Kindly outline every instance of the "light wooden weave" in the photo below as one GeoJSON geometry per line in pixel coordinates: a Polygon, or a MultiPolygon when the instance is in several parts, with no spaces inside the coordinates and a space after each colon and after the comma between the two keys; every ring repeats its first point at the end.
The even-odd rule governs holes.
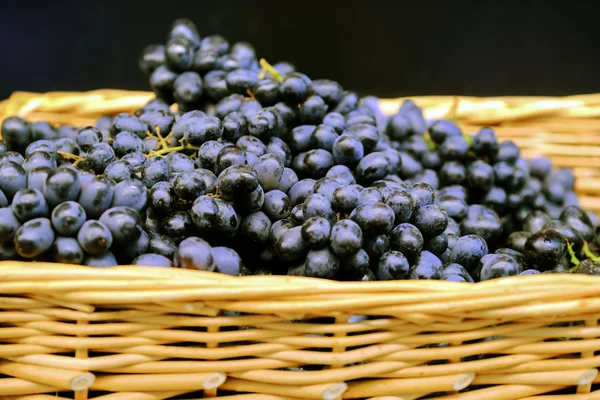
{"type": "Polygon", "coordinates": [[[201,391],[192,397],[218,397],[222,399],[415,399],[431,393],[442,393],[442,399],[508,400],[528,397],[571,387],[571,394],[538,399],[597,399],[600,392],[589,394],[592,382],[598,381],[600,338],[600,277],[577,275],[543,275],[501,279],[474,284],[435,281],[339,282],[300,277],[270,276],[233,277],[198,271],[144,267],[120,267],[100,269],[55,264],[6,262],[0,262],[0,341],[0,374],[0,395],[12,399],[47,399],[32,394],[66,397],[74,390],[76,399],[165,399],[185,393],[201,391]]]}
{"type": "MultiPolygon", "coordinates": [[[[0,399],[20,400],[85,399],[120,400],[159,400],[173,398],[212,398],[239,400],[358,399],[385,400],[418,399],[436,393],[443,399],[503,400],[514,399],[561,400],[592,400],[600,398],[593,385],[600,382],[600,277],[554,274],[506,278],[474,284],[435,281],[338,282],[300,277],[274,276],[233,277],[198,271],[143,267],[96,269],[70,265],[0,261],[0,399]]],[[[426,118],[440,118],[455,106],[457,122],[469,133],[484,125],[495,125],[500,138],[516,140],[526,157],[542,154],[550,155],[558,166],[575,166],[583,206],[600,211],[598,177],[600,146],[600,96],[591,95],[554,99],[524,98],[486,99],[441,97],[411,98],[425,109],[426,118]]],[[[102,114],[134,111],[153,97],[149,92],[99,91],[83,93],[17,94],[0,105],[0,118],[17,114],[27,118],[80,126],[92,124],[102,114]]],[[[381,100],[384,112],[395,112],[401,100],[381,100]]]]}

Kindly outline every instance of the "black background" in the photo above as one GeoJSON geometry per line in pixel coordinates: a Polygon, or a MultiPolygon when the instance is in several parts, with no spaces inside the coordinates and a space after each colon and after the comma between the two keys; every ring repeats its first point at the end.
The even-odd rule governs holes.
{"type": "Polygon", "coordinates": [[[0,13],[0,98],[5,98],[13,91],[87,90],[101,88],[147,89],[147,80],[138,70],[137,57],[146,44],[164,42],[169,25],[177,17],[187,17],[195,21],[201,34],[219,33],[231,41],[248,40],[256,46],[258,55],[272,62],[288,60],[313,78],[331,78],[362,94],[373,94],[383,97],[435,94],[492,95],[559,95],[600,92],[599,22],[600,10],[594,1],[547,2],[539,1],[415,1],[269,0],[259,1],[193,0],[185,1],[165,0],[123,1],[118,2],[52,1],[12,1],[1,6],[0,13]]]}

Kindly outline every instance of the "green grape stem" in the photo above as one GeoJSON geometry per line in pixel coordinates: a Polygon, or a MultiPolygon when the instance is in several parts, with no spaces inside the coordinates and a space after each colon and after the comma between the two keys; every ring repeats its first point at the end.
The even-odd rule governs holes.
{"type": "MultiPolygon", "coordinates": [[[[156,134],[161,145],[162,149],[166,148],[168,147],[168,143],[166,142],[165,138],[163,138],[160,131],[160,127],[157,125],[156,127],[155,125],[156,134]]],[[[168,136],[172,134],[170,132],[168,136]]]]}
{"type": "Polygon", "coordinates": [[[196,152],[201,148],[198,146],[193,146],[185,142],[185,138],[181,138],[179,141],[180,145],[179,146],[169,147],[167,140],[173,137],[173,132],[169,133],[167,136],[163,137],[160,131],[160,127],[156,125],[155,129],[156,135],[150,132],[146,132],[149,137],[155,137],[158,139],[159,149],[154,151],[150,151],[146,156],[146,158],[157,156],[161,156],[165,154],[176,152],[185,151],[191,151],[196,152]]]}
{"type": "MultiPolygon", "coordinates": [[[[436,147],[437,147],[435,143],[431,138],[430,134],[426,131],[423,136],[425,142],[430,152],[431,151],[435,151],[436,147]]],[[[470,135],[463,134],[462,138],[463,137],[467,143],[469,147],[470,149],[473,141],[473,137],[470,135]]],[[[475,156],[472,152],[471,155],[475,156]]]]}
{"type": "Polygon", "coordinates": [[[67,160],[72,160],[75,162],[71,165],[76,166],[81,162],[85,161],[85,158],[81,156],[66,152],[58,151],[57,152],[57,153],[67,160]]]}
{"type": "Polygon", "coordinates": [[[212,198],[221,198],[222,196],[222,192],[220,190],[219,186],[217,185],[214,193],[207,193],[208,196],[212,198]]]}
{"type": "Polygon", "coordinates": [[[261,58],[259,62],[260,65],[262,69],[261,76],[263,76],[267,73],[268,73],[276,80],[282,83],[283,79],[283,78],[281,74],[271,65],[263,58],[261,58]]]}
{"type": "Polygon", "coordinates": [[[183,151],[186,150],[195,151],[197,152],[200,148],[200,147],[187,144],[183,144],[179,146],[163,148],[159,150],[151,152],[148,155],[149,157],[154,156],[159,156],[170,153],[175,152],[183,151]]]}
{"type": "Polygon", "coordinates": [[[600,261],[600,256],[595,255],[589,248],[588,243],[586,242],[584,242],[583,247],[583,252],[585,256],[593,261],[597,261],[596,262],[600,261]]]}
{"type": "Polygon", "coordinates": [[[568,272],[571,273],[576,273],[577,269],[578,269],[578,265],[576,266],[575,266],[569,269],[568,272]]]}
{"type": "Polygon", "coordinates": [[[580,263],[580,262],[575,253],[573,249],[573,243],[567,242],[567,247],[568,253],[570,257],[570,262],[575,266],[569,270],[570,273],[574,273],[577,269],[580,263]]]}
{"type": "Polygon", "coordinates": [[[424,139],[427,146],[430,151],[434,151],[436,147],[436,146],[432,139],[431,138],[430,134],[426,132],[424,135],[424,139]]]}

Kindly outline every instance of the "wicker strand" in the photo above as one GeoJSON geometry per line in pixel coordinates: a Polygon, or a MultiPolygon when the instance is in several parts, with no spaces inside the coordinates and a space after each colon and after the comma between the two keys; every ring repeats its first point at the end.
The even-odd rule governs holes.
{"type": "Polygon", "coordinates": [[[400,396],[378,396],[369,398],[368,400],[414,400],[422,397],[426,395],[421,393],[419,394],[408,394],[400,396]]]}
{"type": "Polygon", "coordinates": [[[546,384],[551,381],[554,384],[571,386],[576,385],[585,385],[589,384],[595,379],[598,374],[597,369],[588,369],[584,370],[559,371],[545,372],[541,372],[517,374],[506,374],[502,375],[498,374],[478,375],[473,382],[474,385],[487,384],[518,384],[533,385],[546,384]]]}
{"type": "Polygon", "coordinates": [[[383,396],[388,395],[417,393],[425,387],[431,392],[459,391],[467,387],[472,382],[475,377],[474,373],[463,374],[434,377],[420,378],[398,379],[373,380],[366,382],[358,382],[349,384],[348,391],[344,394],[344,398],[351,399],[372,396],[383,396]]]}
{"type": "MultiPolygon", "coordinates": [[[[63,368],[67,365],[74,370],[84,371],[93,370],[98,371],[113,370],[125,372],[137,372],[139,371],[127,371],[128,367],[133,368],[143,366],[149,362],[157,358],[135,354],[117,354],[105,356],[97,356],[93,358],[73,358],[68,356],[48,354],[31,354],[18,357],[6,357],[11,361],[54,368],[63,368]]],[[[203,370],[185,371],[180,372],[211,372],[211,367],[203,370]]],[[[149,373],[163,373],[158,370],[149,373]]],[[[167,372],[175,372],[171,370],[167,372]]],[[[139,372],[144,373],[143,370],[139,372]]]]}
{"type": "MultiPolygon", "coordinates": [[[[220,400],[306,400],[301,398],[288,396],[265,394],[239,394],[235,395],[228,395],[219,397],[220,400]]],[[[202,400],[200,399],[188,399],[191,400],[202,400]]]]}
{"type": "Polygon", "coordinates": [[[94,382],[95,376],[88,372],[74,371],[63,369],[51,368],[25,364],[9,362],[0,363],[0,373],[17,378],[30,380],[31,382],[44,385],[53,386],[58,388],[76,391],[88,389],[94,382]]]}
{"type": "Polygon", "coordinates": [[[348,386],[342,382],[335,382],[323,384],[300,386],[284,386],[274,385],[243,380],[234,378],[230,378],[220,387],[223,389],[238,392],[253,392],[294,397],[299,397],[304,399],[327,400],[336,400],[341,394],[345,392],[348,386]]]}
{"type": "Polygon", "coordinates": [[[466,392],[455,395],[442,397],[438,398],[441,400],[520,400],[530,396],[557,391],[565,388],[565,386],[553,385],[509,385],[495,386],[466,392]]]}
{"type": "Polygon", "coordinates": [[[33,395],[18,395],[4,396],[0,397],[0,400],[71,400],[71,399],[64,397],[63,397],[56,395],[35,394],[33,395]]]}
{"type": "Polygon", "coordinates": [[[98,376],[95,382],[91,385],[90,389],[113,391],[159,391],[168,386],[178,388],[178,390],[190,390],[188,391],[211,389],[218,387],[226,381],[226,375],[222,373],[184,373],[180,374],[155,374],[133,375],[112,375],[98,376]]]}
{"type": "MultiPolygon", "coordinates": [[[[87,400],[89,395],[88,390],[89,386],[87,387],[76,390],[74,396],[75,400],[87,400]]],[[[75,359],[87,359],[89,355],[88,349],[75,349],[75,359]]],[[[78,321],[76,326],[88,326],[88,321],[82,320],[78,321]]],[[[92,307],[90,312],[92,312],[96,309],[92,307]]],[[[85,334],[83,335],[79,334],[78,336],[85,336],[85,334]]]]}
{"type": "Polygon", "coordinates": [[[56,387],[32,382],[28,380],[16,378],[0,378],[0,396],[10,395],[38,394],[43,393],[58,392],[60,389],[56,387]]]}
{"type": "Polygon", "coordinates": [[[596,391],[598,392],[582,394],[566,395],[546,395],[527,397],[520,400],[600,400],[600,392],[596,391]]]}
{"type": "Polygon", "coordinates": [[[94,397],[94,400],[161,400],[166,399],[180,395],[186,393],[185,391],[155,391],[153,392],[122,392],[112,393],[105,395],[94,397]]]}
{"type": "MultiPolygon", "coordinates": [[[[217,392],[218,387],[214,387],[212,388],[207,388],[204,393],[204,397],[211,398],[217,397],[218,391],[217,392]]],[[[206,344],[207,348],[214,348],[218,347],[219,343],[219,342],[215,340],[210,340],[212,341],[206,341],[206,344]]],[[[214,334],[219,332],[219,327],[213,326],[207,328],[208,335],[209,334],[214,334]]],[[[218,314],[218,313],[214,315],[213,316],[219,315],[218,314]]]]}

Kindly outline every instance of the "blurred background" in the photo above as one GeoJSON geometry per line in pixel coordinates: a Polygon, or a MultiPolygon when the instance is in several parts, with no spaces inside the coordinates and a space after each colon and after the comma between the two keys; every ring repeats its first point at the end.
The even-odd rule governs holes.
{"type": "Polygon", "coordinates": [[[99,88],[148,89],[147,80],[138,70],[138,55],[145,46],[152,43],[163,43],[171,22],[178,17],[188,17],[196,22],[201,35],[220,33],[231,42],[246,40],[254,44],[258,55],[272,62],[288,60],[312,78],[331,78],[360,93],[388,97],[435,94],[486,95],[561,95],[600,92],[600,53],[598,49],[600,10],[595,1],[546,2],[542,1],[368,1],[318,0],[286,1],[282,0],[108,1],[65,1],[51,2],[34,0],[4,3],[0,11],[0,99],[8,97],[12,91],[90,90],[99,88]]]}

